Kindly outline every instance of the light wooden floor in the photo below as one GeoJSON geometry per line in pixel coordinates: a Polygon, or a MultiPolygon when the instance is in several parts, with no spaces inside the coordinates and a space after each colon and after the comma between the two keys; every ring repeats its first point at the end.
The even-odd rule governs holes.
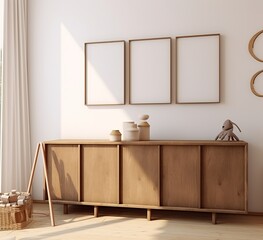
{"type": "Polygon", "coordinates": [[[133,239],[144,240],[155,240],[159,239],[166,240],[211,240],[258,240],[263,239],[263,217],[255,216],[233,215],[218,215],[218,225],[211,224],[211,214],[203,213],[191,213],[168,211],[153,211],[153,221],[147,221],[146,216],[146,210],[138,209],[104,208],[100,209],[100,216],[97,218],[93,217],[93,208],[85,206],[71,206],[68,215],[63,215],[63,205],[54,205],[56,226],[51,228],[48,208],[47,204],[34,204],[34,212],[32,222],[25,228],[21,230],[11,231],[0,231],[0,239],[20,239],[27,240],[34,239],[38,240],[45,239],[61,239],[65,240],[69,239],[110,240],[129,240],[133,239]]]}

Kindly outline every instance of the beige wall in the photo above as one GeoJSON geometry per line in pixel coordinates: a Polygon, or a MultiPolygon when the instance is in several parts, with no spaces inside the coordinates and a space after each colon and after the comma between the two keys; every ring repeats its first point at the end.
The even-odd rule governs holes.
{"type": "MultiPolygon", "coordinates": [[[[249,85],[251,76],[257,71],[263,68],[263,64],[255,61],[249,54],[247,48],[249,40],[253,34],[262,29],[262,18],[263,0],[105,0],[29,0],[29,53],[30,59],[29,64],[32,137],[32,147],[35,148],[36,143],[40,141],[57,138],[107,138],[111,129],[121,129],[122,121],[133,120],[137,121],[139,114],[146,113],[150,115],[151,135],[153,139],[214,139],[225,119],[232,119],[242,129],[242,133],[235,131],[239,137],[249,143],[249,211],[263,212],[263,116],[262,111],[263,99],[255,96],[251,93],[249,85]],[[174,38],[180,35],[207,34],[205,33],[221,33],[221,87],[222,100],[221,104],[185,105],[173,104],[169,105],[133,106],[129,105],[110,107],[90,107],[84,106],[84,42],[93,41],[112,40],[159,37],[166,36],[174,38]]],[[[42,186],[41,169],[39,165],[38,170],[39,175],[34,184],[34,198],[42,198],[42,186]]]]}

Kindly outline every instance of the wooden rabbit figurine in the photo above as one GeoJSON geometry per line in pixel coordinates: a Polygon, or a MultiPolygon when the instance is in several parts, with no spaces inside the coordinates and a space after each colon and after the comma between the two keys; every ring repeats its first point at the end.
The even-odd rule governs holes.
{"type": "Polygon", "coordinates": [[[241,132],[240,128],[235,123],[228,119],[228,120],[225,121],[222,127],[223,130],[219,133],[215,139],[216,140],[223,140],[225,139],[229,141],[233,140],[234,141],[239,141],[239,139],[233,132],[233,125],[235,125],[238,129],[241,132]]]}

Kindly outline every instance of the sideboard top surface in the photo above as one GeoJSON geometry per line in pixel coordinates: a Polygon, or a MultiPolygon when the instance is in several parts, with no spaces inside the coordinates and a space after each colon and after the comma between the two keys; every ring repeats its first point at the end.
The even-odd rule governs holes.
{"type": "Polygon", "coordinates": [[[243,141],[236,141],[216,140],[218,141],[212,140],[161,140],[139,141],[116,141],[102,140],[82,139],[56,139],[58,140],[54,140],[44,141],[43,143],[48,145],[49,144],[73,144],[102,145],[216,145],[220,146],[220,145],[224,146],[227,145],[242,146],[247,145],[247,142],[243,141]]]}

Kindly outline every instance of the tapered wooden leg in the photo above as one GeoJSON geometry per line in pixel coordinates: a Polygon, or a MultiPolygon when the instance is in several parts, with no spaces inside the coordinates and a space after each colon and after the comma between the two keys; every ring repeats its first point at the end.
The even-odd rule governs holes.
{"type": "Polygon", "coordinates": [[[64,214],[68,214],[69,209],[68,208],[68,204],[64,204],[63,206],[63,210],[64,214]]]}
{"type": "Polygon", "coordinates": [[[151,209],[147,209],[147,220],[150,221],[151,221],[151,209]]]}
{"type": "Polygon", "coordinates": [[[42,143],[38,143],[37,148],[36,150],[33,164],[29,181],[28,185],[27,192],[30,193],[32,188],[33,178],[35,173],[36,163],[37,165],[37,160],[39,156],[39,151],[41,146],[43,160],[43,164],[45,179],[46,186],[47,188],[47,192],[49,205],[51,224],[53,226],[55,226],[55,224],[53,208],[50,192],[48,178],[47,173],[46,158],[44,148],[44,144],[42,143]]]}
{"type": "Polygon", "coordinates": [[[53,209],[53,205],[52,203],[50,191],[48,178],[47,171],[46,158],[44,148],[43,142],[41,145],[43,158],[43,163],[45,179],[47,191],[49,206],[50,213],[51,225],[54,226],[55,226],[54,214],[53,209]]]}
{"type": "Polygon", "coordinates": [[[32,168],[29,182],[27,190],[27,193],[30,193],[32,188],[32,184],[35,171],[37,160],[38,159],[40,146],[41,145],[40,142],[37,146],[34,159],[32,168]]]}
{"type": "Polygon", "coordinates": [[[217,217],[216,213],[212,213],[212,223],[215,224],[217,223],[217,217]]]}
{"type": "Polygon", "coordinates": [[[94,206],[94,217],[98,217],[98,206],[94,206]]]}

